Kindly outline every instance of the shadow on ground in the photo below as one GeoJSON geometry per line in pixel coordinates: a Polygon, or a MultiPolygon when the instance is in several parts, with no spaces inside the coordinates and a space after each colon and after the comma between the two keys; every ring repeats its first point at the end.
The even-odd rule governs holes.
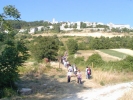
{"type": "MultiPolygon", "coordinates": [[[[0,100],[63,100],[64,98],[68,98],[73,95],[77,96],[74,94],[83,90],[90,89],[92,88],[90,87],[88,87],[84,86],[84,82],[87,80],[83,80],[83,83],[82,84],[78,84],[76,78],[77,77],[72,77],[70,83],[67,83],[66,74],[65,70],[64,72],[61,71],[61,73],[63,73],[65,73],[57,76],[58,75],[46,75],[48,74],[36,75],[36,77],[33,73],[33,75],[29,74],[31,75],[28,74],[22,77],[21,76],[21,81],[18,82],[19,85],[17,86],[21,89],[22,88],[30,88],[32,89],[32,93],[29,95],[21,95],[10,98],[2,99],[0,100]]],[[[60,73],[60,71],[58,72],[60,73]]]]}

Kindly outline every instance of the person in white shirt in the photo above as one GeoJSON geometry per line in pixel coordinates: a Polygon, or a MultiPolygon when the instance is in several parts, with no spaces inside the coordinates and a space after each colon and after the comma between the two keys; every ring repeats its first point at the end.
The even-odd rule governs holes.
{"type": "Polygon", "coordinates": [[[73,72],[73,69],[71,65],[69,65],[68,70],[68,71],[73,72]]]}
{"type": "Polygon", "coordinates": [[[88,65],[85,70],[86,79],[88,79],[88,65]]]}
{"type": "Polygon", "coordinates": [[[69,83],[71,80],[72,73],[69,71],[68,70],[67,77],[67,82],[69,83]]]}
{"type": "Polygon", "coordinates": [[[67,68],[67,64],[66,60],[63,60],[64,67],[67,68]]]}
{"type": "Polygon", "coordinates": [[[73,69],[75,76],[77,73],[77,68],[74,63],[73,68],[73,69]]]}

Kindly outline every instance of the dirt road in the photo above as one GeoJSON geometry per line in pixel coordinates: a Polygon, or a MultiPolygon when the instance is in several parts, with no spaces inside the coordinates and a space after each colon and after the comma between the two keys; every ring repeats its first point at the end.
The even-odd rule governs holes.
{"type": "Polygon", "coordinates": [[[123,83],[115,85],[102,87],[103,88],[93,89],[89,89],[78,93],[72,94],[70,96],[63,99],[61,100],[118,100],[123,94],[127,92],[131,89],[132,89],[133,85],[133,82],[129,82],[127,83],[123,83]]]}
{"type": "MultiPolygon", "coordinates": [[[[105,86],[97,88],[90,88],[86,90],[86,89],[84,90],[83,88],[83,91],[77,92],[75,90],[74,94],[70,94],[70,95],[64,98],[60,99],[61,100],[118,100],[120,97],[133,88],[133,82],[129,82],[125,83],[122,83],[105,86]]],[[[78,84],[80,85],[84,85],[84,86],[88,84],[90,87],[91,80],[89,81],[87,81],[83,84],[78,84]]],[[[52,63],[55,64],[56,66],[56,63],[52,63]]],[[[62,65],[61,67],[63,67],[62,65]]]]}

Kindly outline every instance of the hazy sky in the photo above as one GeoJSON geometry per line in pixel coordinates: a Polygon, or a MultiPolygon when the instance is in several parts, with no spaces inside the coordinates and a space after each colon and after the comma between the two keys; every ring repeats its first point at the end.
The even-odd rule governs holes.
{"type": "Polygon", "coordinates": [[[52,20],[54,17],[56,21],[74,21],[72,22],[80,21],[97,22],[101,22],[105,24],[112,22],[112,23],[117,24],[129,24],[132,28],[133,26],[133,0],[0,0],[0,13],[4,12],[3,11],[3,7],[7,5],[13,5],[18,9],[21,14],[21,20],[30,21],[36,21],[45,20],[52,21],[52,20]]]}

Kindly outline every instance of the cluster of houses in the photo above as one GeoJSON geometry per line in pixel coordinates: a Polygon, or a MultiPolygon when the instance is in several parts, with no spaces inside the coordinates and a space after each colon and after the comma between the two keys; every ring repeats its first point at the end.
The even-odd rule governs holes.
{"type": "MultiPolygon", "coordinates": [[[[48,23],[55,24],[60,23],[60,30],[65,31],[71,31],[75,29],[80,30],[82,30],[81,26],[81,22],[80,21],[76,22],[61,22],[55,21],[55,20],[54,18],[52,22],[50,22],[48,23]],[[71,26],[75,25],[76,23],[76,28],[70,27],[71,26]],[[68,25],[67,26],[67,27],[64,26],[68,25]]],[[[100,23],[99,21],[99,23],[93,22],[82,22],[86,24],[86,26],[91,26],[93,27],[88,29],[92,30],[90,29],[103,31],[105,29],[103,28],[95,28],[97,24],[98,25],[106,25],[104,23],[100,23]]],[[[131,29],[130,25],[118,24],[108,23],[110,24],[106,24],[107,27],[108,25],[109,29],[116,28],[122,29],[123,28],[131,29]]],[[[41,31],[42,29],[46,30],[47,28],[43,26],[37,26],[39,27],[34,28],[30,28],[28,33],[32,34],[35,33],[36,29],[37,28],[37,31],[41,31]]],[[[20,29],[19,33],[22,33],[26,31],[28,29],[20,29]]],[[[55,27],[51,25],[47,27],[49,28],[47,29],[52,29],[55,27]]]]}

